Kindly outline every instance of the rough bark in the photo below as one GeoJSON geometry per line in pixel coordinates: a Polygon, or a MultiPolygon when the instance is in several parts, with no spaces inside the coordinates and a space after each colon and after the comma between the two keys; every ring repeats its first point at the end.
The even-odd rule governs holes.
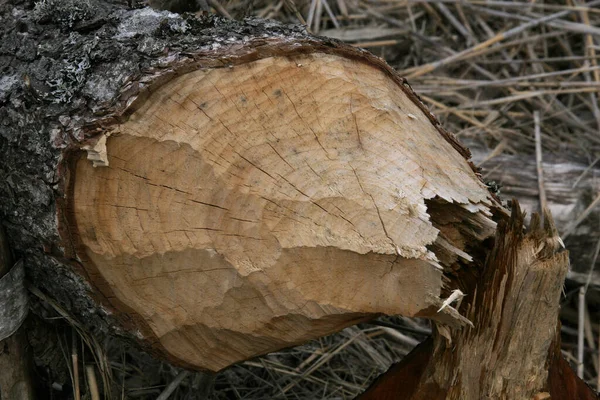
{"type": "Polygon", "coordinates": [[[460,330],[448,329],[439,326],[432,339],[420,345],[404,360],[378,379],[360,399],[426,399],[430,400],[441,399],[597,399],[596,394],[577,377],[560,353],[560,325],[557,318],[562,285],[568,269],[568,255],[566,251],[556,252],[561,247],[551,218],[547,215],[543,229],[538,214],[534,215],[529,230],[523,233],[524,216],[517,206],[513,210],[511,220],[500,222],[493,248],[489,253],[485,268],[470,299],[461,310],[474,323],[474,327],[460,330]],[[405,379],[408,373],[413,373],[411,379],[405,379]]]}
{"type": "Polygon", "coordinates": [[[97,5],[59,1],[40,3],[33,12],[18,4],[2,6],[4,70],[0,114],[3,120],[0,168],[7,177],[1,189],[2,211],[14,247],[24,261],[33,284],[55,298],[89,328],[105,332],[120,332],[180,366],[217,370],[241,360],[328,334],[380,313],[429,316],[453,327],[467,323],[451,306],[437,313],[447,290],[466,283],[463,275],[454,284],[442,272],[479,268],[472,255],[495,230],[492,213],[503,213],[468,161],[469,152],[444,130],[403,80],[379,58],[336,41],[310,36],[301,28],[254,20],[238,23],[213,18],[199,19],[146,9],[126,10],[104,2],[97,5]]]}

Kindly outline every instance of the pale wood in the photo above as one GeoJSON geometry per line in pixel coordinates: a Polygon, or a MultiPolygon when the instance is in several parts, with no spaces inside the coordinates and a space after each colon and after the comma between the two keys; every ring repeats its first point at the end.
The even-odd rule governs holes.
{"type": "MultiPolygon", "coordinates": [[[[433,360],[429,370],[431,374],[423,383],[434,382],[447,392],[445,399],[465,400],[486,398],[501,399],[530,399],[547,389],[549,350],[558,330],[558,315],[561,291],[568,267],[568,251],[556,252],[560,248],[550,215],[546,217],[546,231],[539,226],[539,217],[534,220],[533,225],[525,237],[522,232],[523,215],[516,209],[511,221],[499,230],[494,248],[489,254],[487,268],[465,313],[475,324],[475,328],[452,332],[451,343],[440,337],[434,345],[433,360]]],[[[415,399],[432,399],[425,396],[416,396],[415,399]]]]}
{"type": "Polygon", "coordinates": [[[443,285],[441,269],[470,259],[465,247],[484,240],[496,230],[489,209],[495,203],[464,157],[439,132],[421,106],[382,71],[366,63],[335,55],[317,54],[293,57],[273,57],[230,67],[192,71],[165,84],[136,107],[127,121],[104,133],[84,146],[92,162],[82,155],[72,161],[72,193],[67,200],[77,252],[87,273],[114,307],[137,318],[140,335],[153,340],[172,359],[189,366],[216,371],[243,359],[321,336],[380,313],[431,316],[452,324],[465,322],[451,307],[436,316],[443,285]],[[434,218],[427,208],[437,210],[434,218]]]}

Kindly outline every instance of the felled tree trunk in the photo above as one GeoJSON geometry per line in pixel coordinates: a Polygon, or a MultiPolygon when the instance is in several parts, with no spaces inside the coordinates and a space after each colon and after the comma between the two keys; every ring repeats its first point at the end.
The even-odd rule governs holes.
{"type": "Polygon", "coordinates": [[[481,180],[469,158],[469,152],[444,130],[403,79],[379,58],[339,42],[308,35],[302,28],[251,19],[242,23],[210,18],[200,20],[148,9],[126,10],[109,3],[92,4],[58,0],[40,3],[33,12],[15,4],[2,4],[5,64],[0,93],[2,127],[0,171],[6,176],[0,187],[0,213],[5,220],[11,245],[25,264],[30,282],[77,317],[88,330],[120,334],[179,366],[216,371],[242,360],[313,339],[381,314],[429,317],[453,341],[481,314],[492,313],[485,302],[463,315],[443,302],[455,289],[473,295],[493,266],[482,272],[496,226],[507,214],[481,180]]]}
{"type": "Polygon", "coordinates": [[[5,48],[14,54],[2,84],[2,159],[0,168],[7,178],[2,187],[2,209],[12,246],[24,260],[31,282],[80,319],[90,329],[121,333],[158,355],[180,366],[216,371],[239,361],[317,338],[382,313],[430,317],[455,328],[469,322],[450,307],[437,313],[449,288],[443,273],[473,263],[471,254],[496,230],[491,213],[503,211],[468,162],[468,153],[434,118],[403,79],[381,60],[368,53],[329,39],[312,37],[301,28],[254,20],[238,23],[213,18],[199,19],[146,9],[124,10],[105,2],[95,6],[64,1],[40,3],[33,12],[9,4],[3,5],[5,48]]]}

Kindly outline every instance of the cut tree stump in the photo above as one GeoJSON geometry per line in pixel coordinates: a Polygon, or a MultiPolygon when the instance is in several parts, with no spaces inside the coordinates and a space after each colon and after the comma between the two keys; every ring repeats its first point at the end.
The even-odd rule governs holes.
{"type": "Polygon", "coordinates": [[[443,301],[457,289],[472,297],[491,267],[483,270],[496,233],[496,221],[503,221],[508,213],[485,185],[469,160],[470,152],[445,131],[406,82],[378,57],[337,41],[308,35],[303,28],[254,19],[237,22],[211,17],[202,19],[146,9],[126,10],[110,2],[72,4],[71,0],[40,3],[33,12],[17,4],[1,4],[3,48],[11,57],[0,86],[1,152],[0,216],[5,219],[12,247],[24,261],[31,284],[59,303],[85,327],[98,334],[119,334],[177,365],[215,372],[239,361],[323,336],[384,313],[432,318],[442,332],[456,341],[478,317],[494,310],[474,309],[463,315],[443,301]]]}
{"type": "Polygon", "coordinates": [[[597,398],[596,393],[577,377],[560,353],[560,325],[558,318],[560,295],[569,264],[567,251],[559,251],[561,245],[551,216],[546,214],[544,227],[538,214],[534,214],[528,231],[524,232],[524,216],[517,203],[513,202],[512,218],[500,222],[493,248],[488,254],[486,265],[472,293],[459,310],[474,323],[474,328],[457,330],[438,325],[431,339],[418,346],[404,359],[379,378],[359,399],[369,400],[540,399],[588,400],[597,398]]]}

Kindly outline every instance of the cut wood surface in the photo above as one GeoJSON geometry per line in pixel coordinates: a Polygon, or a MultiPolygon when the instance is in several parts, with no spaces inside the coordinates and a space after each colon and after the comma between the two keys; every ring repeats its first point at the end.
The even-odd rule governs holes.
{"type": "Polygon", "coordinates": [[[111,127],[83,147],[93,154],[91,162],[82,151],[69,159],[70,179],[65,211],[69,224],[67,241],[74,241],[76,254],[91,280],[115,309],[133,316],[144,336],[154,336],[169,357],[191,366],[217,370],[241,360],[328,334],[376,314],[433,315],[439,306],[443,286],[442,269],[455,264],[458,258],[471,259],[465,249],[493,234],[495,225],[490,219],[491,197],[466,160],[440,133],[420,104],[378,67],[346,57],[318,52],[294,57],[269,57],[237,66],[191,71],[158,87],[150,96],[135,104],[135,111],[122,123],[111,127]],[[450,214],[458,224],[439,233],[450,214]],[[462,215],[447,204],[464,208],[462,215]],[[469,223],[481,225],[473,234],[469,223]],[[427,203],[438,212],[433,218],[427,203]]]}

